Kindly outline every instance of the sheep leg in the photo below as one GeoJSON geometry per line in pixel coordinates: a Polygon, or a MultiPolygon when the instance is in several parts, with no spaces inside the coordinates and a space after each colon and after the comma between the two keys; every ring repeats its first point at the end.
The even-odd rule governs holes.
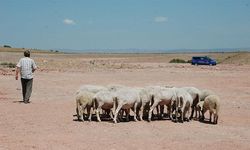
{"type": "Polygon", "coordinates": [[[114,118],[115,112],[115,108],[112,108],[111,117],[113,120],[114,118]]]}
{"type": "Polygon", "coordinates": [[[175,121],[173,122],[178,122],[178,112],[179,114],[178,106],[176,104],[175,115],[175,121]]]}
{"type": "Polygon", "coordinates": [[[126,118],[126,122],[129,122],[130,109],[125,109],[126,118]]]}
{"type": "Polygon", "coordinates": [[[137,101],[134,105],[134,111],[133,109],[134,115],[134,121],[138,122],[136,121],[138,121],[137,118],[137,103],[138,105],[137,101]]]}
{"type": "Polygon", "coordinates": [[[117,123],[117,117],[119,112],[122,107],[122,104],[118,104],[118,105],[115,111],[114,118],[113,119],[114,123],[117,123]]]}
{"type": "Polygon", "coordinates": [[[120,110],[118,114],[118,120],[121,121],[124,115],[124,109],[120,109],[120,110]]]}
{"type": "Polygon", "coordinates": [[[88,119],[90,122],[92,117],[91,107],[87,107],[87,115],[89,116],[88,119]]]}
{"type": "Polygon", "coordinates": [[[168,113],[170,120],[173,120],[172,113],[172,107],[170,103],[167,107],[168,113]]]}
{"type": "Polygon", "coordinates": [[[77,105],[76,109],[77,117],[79,121],[84,121],[83,114],[82,107],[79,101],[77,101],[76,104],[77,105]]]}
{"type": "Polygon", "coordinates": [[[86,105],[82,105],[80,111],[80,116],[82,119],[82,121],[84,121],[85,111],[86,105]]]}
{"type": "Polygon", "coordinates": [[[189,119],[192,120],[193,119],[194,109],[194,107],[196,106],[192,105],[192,111],[189,119]]]}
{"type": "Polygon", "coordinates": [[[160,111],[159,118],[162,119],[163,119],[164,111],[164,105],[160,105],[160,111]]]}
{"type": "Polygon", "coordinates": [[[180,113],[180,122],[183,123],[184,121],[184,112],[182,110],[180,113]]]}
{"type": "Polygon", "coordinates": [[[201,112],[200,108],[198,109],[197,107],[198,117],[197,119],[200,119],[201,117],[201,112]]]}
{"type": "Polygon", "coordinates": [[[148,121],[150,122],[151,121],[152,113],[155,108],[158,104],[155,102],[154,102],[152,106],[150,108],[148,116],[148,121]]]}
{"type": "Polygon", "coordinates": [[[77,117],[78,121],[82,121],[82,116],[81,118],[80,112],[78,108],[76,108],[77,117]]]}
{"type": "Polygon", "coordinates": [[[212,122],[212,113],[213,112],[209,111],[210,117],[209,122],[212,122]]]}
{"type": "MultiPolygon", "coordinates": [[[[188,115],[186,116],[190,116],[191,112],[191,108],[189,108],[188,111],[188,115]]],[[[190,121],[189,117],[187,117],[187,121],[190,121]]]]}
{"type": "Polygon", "coordinates": [[[100,122],[101,122],[100,115],[101,107],[99,105],[98,108],[96,110],[97,121],[100,122]]]}
{"type": "Polygon", "coordinates": [[[143,115],[144,105],[146,104],[142,104],[141,108],[139,110],[139,116],[141,122],[143,119],[143,115]]]}
{"type": "Polygon", "coordinates": [[[195,120],[197,120],[197,115],[198,117],[197,111],[197,107],[196,106],[194,107],[195,111],[195,120]]]}
{"type": "Polygon", "coordinates": [[[112,110],[111,108],[110,114],[109,114],[112,120],[114,118],[113,114],[114,114],[113,108],[112,110]]]}
{"type": "Polygon", "coordinates": [[[214,124],[217,124],[218,122],[218,114],[216,114],[218,113],[214,114],[214,124]]]}

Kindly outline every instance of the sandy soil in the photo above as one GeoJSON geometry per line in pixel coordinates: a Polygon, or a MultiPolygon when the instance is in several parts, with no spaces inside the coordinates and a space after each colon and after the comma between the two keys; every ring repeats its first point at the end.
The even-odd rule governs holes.
{"type": "MultiPolygon", "coordinates": [[[[193,66],[189,64],[170,64],[162,58],[162,55],[138,56],[133,57],[124,55],[123,57],[117,55],[109,56],[94,56],[94,57],[66,55],[62,54],[58,55],[37,54],[33,57],[40,67],[35,74],[31,103],[27,105],[20,102],[22,98],[20,80],[16,81],[14,78],[14,73],[12,69],[0,68],[0,150],[12,150],[16,149],[20,150],[33,149],[90,149],[118,150],[137,149],[141,150],[154,149],[171,149],[180,150],[184,149],[188,150],[199,149],[225,149],[230,150],[241,149],[246,150],[250,149],[250,65],[238,64],[221,64],[212,67],[208,66],[193,66]],[[83,84],[94,84],[98,85],[117,84],[121,84],[129,86],[164,85],[183,86],[194,86],[200,89],[209,89],[214,91],[221,97],[221,111],[218,125],[213,125],[196,121],[182,123],[174,123],[168,120],[157,120],[149,123],[145,121],[137,122],[131,121],[114,124],[110,121],[96,122],[82,122],[74,121],[75,107],[74,92],[83,84]]],[[[2,53],[0,55],[1,60],[11,60],[15,62],[23,55],[19,53],[2,53]]],[[[188,58],[188,55],[183,56],[188,58]]]]}

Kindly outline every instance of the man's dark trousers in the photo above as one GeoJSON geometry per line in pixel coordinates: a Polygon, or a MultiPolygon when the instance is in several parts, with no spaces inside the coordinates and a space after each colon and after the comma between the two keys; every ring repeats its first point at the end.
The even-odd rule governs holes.
{"type": "Polygon", "coordinates": [[[24,103],[29,103],[30,95],[31,97],[32,89],[33,79],[25,79],[21,78],[22,89],[23,99],[24,103]]]}

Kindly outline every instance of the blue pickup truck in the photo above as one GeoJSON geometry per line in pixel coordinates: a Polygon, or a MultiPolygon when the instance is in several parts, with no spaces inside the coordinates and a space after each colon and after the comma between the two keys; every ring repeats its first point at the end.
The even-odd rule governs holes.
{"type": "Polygon", "coordinates": [[[192,65],[216,65],[216,63],[217,65],[216,60],[212,59],[207,56],[196,56],[192,57],[192,63],[191,61],[192,65]]]}

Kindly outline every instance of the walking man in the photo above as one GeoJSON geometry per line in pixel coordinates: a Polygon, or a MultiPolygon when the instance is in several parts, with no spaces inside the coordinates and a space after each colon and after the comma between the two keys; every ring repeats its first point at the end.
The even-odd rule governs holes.
{"type": "Polygon", "coordinates": [[[34,71],[38,68],[37,67],[33,59],[30,58],[30,51],[25,49],[24,54],[25,57],[21,58],[16,66],[16,80],[18,80],[18,75],[20,71],[21,81],[22,87],[23,101],[25,104],[30,103],[30,97],[32,92],[33,76],[34,71]]]}

